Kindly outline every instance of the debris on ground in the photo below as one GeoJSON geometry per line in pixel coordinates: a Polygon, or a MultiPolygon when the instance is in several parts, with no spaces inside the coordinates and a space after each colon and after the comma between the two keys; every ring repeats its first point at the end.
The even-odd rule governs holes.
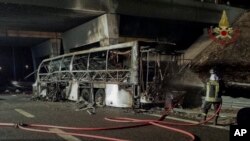
{"type": "Polygon", "coordinates": [[[88,114],[92,115],[96,113],[96,110],[93,103],[90,103],[82,98],[79,99],[81,100],[79,100],[75,103],[76,107],[75,111],[87,111],[88,114]]]}

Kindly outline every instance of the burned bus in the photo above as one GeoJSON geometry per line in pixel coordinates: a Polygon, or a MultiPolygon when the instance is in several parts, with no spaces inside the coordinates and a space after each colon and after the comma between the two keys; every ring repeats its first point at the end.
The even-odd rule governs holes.
{"type": "Polygon", "coordinates": [[[130,107],[134,106],[137,107],[142,104],[157,103],[163,102],[165,97],[164,90],[165,87],[163,82],[170,73],[169,68],[177,65],[177,58],[181,56],[172,53],[170,44],[164,44],[134,41],[103,47],[94,48],[62,55],[56,57],[43,60],[38,67],[36,81],[32,88],[36,96],[46,97],[46,98],[54,101],[62,99],[66,99],[74,101],[78,101],[79,99],[83,99],[91,103],[94,103],[98,106],[106,106],[104,105],[119,107],[130,107]]]}

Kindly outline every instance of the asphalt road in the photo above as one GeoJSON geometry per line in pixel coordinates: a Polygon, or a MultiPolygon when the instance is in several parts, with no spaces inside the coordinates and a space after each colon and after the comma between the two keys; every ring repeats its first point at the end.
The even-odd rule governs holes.
{"type": "MultiPolygon", "coordinates": [[[[30,95],[0,95],[0,123],[25,123],[29,124],[33,123],[40,124],[45,124],[78,127],[108,127],[122,125],[126,125],[129,123],[116,123],[104,120],[104,117],[130,117],[142,119],[156,119],[156,117],[152,117],[148,115],[140,114],[136,114],[123,109],[106,107],[97,109],[95,115],[90,115],[85,111],[76,111],[75,103],[71,102],[50,102],[34,101],[30,100],[30,95]]],[[[145,126],[143,127],[126,129],[110,131],[100,131],[78,132],[81,133],[87,133],[95,135],[104,135],[109,137],[113,137],[123,139],[137,141],[186,141],[190,139],[184,135],[157,127],[151,126],[145,126]]],[[[65,141],[75,141],[96,140],[96,139],[68,136],[62,136],[55,134],[51,134],[34,132],[26,131],[12,127],[6,127],[0,126],[0,141],[7,141],[12,140],[24,141],[37,140],[44,141],[42,140],[65,141]]],[[[206,126],[197,126],[193,127],[177,127],[186,130],[196,135],[198,141],[229,141],[229,131],[227,130],[214,128],[206,126]]],[[[48,129],[50,130],[54,130],[58,131],[58,129],[48,129]]]]}

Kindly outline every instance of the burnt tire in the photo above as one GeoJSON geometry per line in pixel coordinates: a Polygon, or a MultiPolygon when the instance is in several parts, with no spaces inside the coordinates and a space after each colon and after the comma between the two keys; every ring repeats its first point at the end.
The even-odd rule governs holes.
{"type": "Polygon", "coordinates": [[[103,89],[98,89],[95,94],[95,103],[97,107],[104,107],[106,105],[105,100],[105,90],[103,89]]]}
{"type": "Polygon", "coordinates": [[[79,97],[79,100],[81,100],[81,99],[89,103],[93,102],[92,101],[92,97],[89,89],[83,89],[82,88],[81,93],[79,97]]]}
{"type": "Polygon", "coordinates": [[[64,88],[61,92],[61,97],[60,95],[61,100],[66,100],[66,88],[64,88]]]}
{"type": "Polygon", "coordinates": [[[58,91],[56,85],[50,85],[50,87],[49,85],[47,89],[48,93],[47,96],[48,100],[53,102],[57,102],[59,98],[58,99],[59,94],[58,96],[58,91]]]}

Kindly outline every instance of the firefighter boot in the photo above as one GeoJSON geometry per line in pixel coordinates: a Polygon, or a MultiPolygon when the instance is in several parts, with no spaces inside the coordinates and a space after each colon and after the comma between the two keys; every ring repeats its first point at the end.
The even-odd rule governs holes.
{"type": "Polygon", "coordinates": [[[206,120],[207,115],[206,114],[202,114],[202,118],[201,122],[205,122],[206,120]]]}
{"type": "Polygon", "coordinates": [[[218,122],[218,117],[217,115],[214,119],[214,123],[212,124],[217,125],[218,125],[217,120],[218,122]]]}

